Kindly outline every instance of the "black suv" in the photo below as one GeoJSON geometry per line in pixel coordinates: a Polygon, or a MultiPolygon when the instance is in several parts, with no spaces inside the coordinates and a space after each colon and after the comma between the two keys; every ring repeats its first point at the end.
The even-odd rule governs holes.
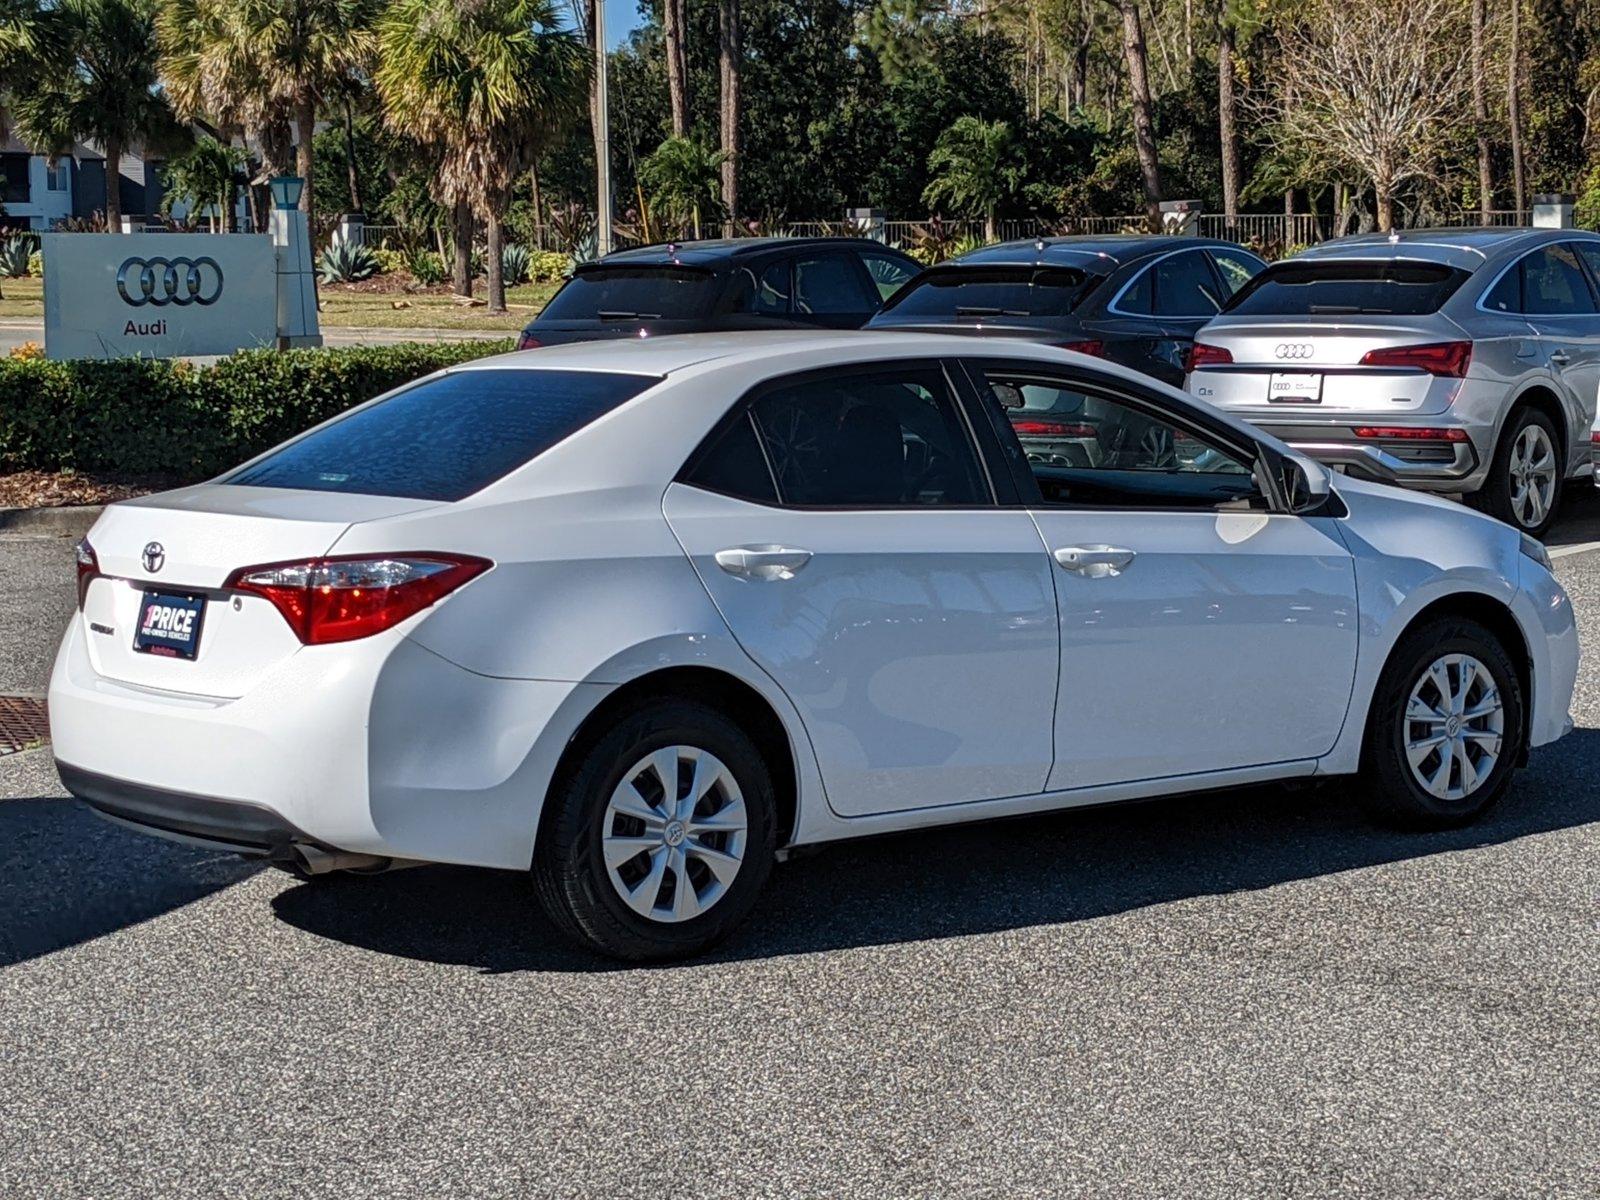
{"type": "Polygon", "coordinates": [[[921,266],[906,254],[871,240],[856,238],[751,238],[662,244],[620,251],[579,267],[541,313],[521,333],[519,349],[629,336],[778,328],[858,329],[878,310],[884,300],[919,272],[921,266]]]}
{"type": "Polygon", "coordinates": [[[1186,236],[1131,235],[1050,238],[991,245],[930,269],[897,295],[869,323],[868,328],[967,329],[982,333],[1047,341],[1117,362],[1171,384],[1182,386],[1188,352],[1195,335],[1242,285],[1266,266],[1259,257],[1231,243],[1186,236]]]}

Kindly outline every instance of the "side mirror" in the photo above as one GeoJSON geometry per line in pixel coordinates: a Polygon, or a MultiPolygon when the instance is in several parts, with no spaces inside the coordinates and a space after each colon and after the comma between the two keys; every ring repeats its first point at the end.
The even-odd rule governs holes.
{"type": "Polygon", "coordinates": [[[1291,453],[1281,456],[1279,472],[1283,494],[1290,512],[1302,515],[1314,514],[1326,505],[1332,495],[1331,474],[1326,467],[1303,455],[1291,453]]]}

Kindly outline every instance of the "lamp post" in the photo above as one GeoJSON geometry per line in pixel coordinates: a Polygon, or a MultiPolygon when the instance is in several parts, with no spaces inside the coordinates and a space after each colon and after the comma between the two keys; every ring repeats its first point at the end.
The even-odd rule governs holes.
{"type": "Polygon", "coordinates": [[[318,320],[316,291],[307,214],[298,208],[305,181],[297,176],[277,176],[269,180],[268,187],[273,200],[271,223],[277,263],[277,345],[279,349],[322,346],[318,320]]]}
{"type": "Polygon", "coordinates": [[[596,253],[600,258],[610,253],[612,246],[612,199],[609,156],[608,75],[604,12],[605,0],[594,0],[594,20],[596,87],[595,133],[597,166],[596,253]]]}

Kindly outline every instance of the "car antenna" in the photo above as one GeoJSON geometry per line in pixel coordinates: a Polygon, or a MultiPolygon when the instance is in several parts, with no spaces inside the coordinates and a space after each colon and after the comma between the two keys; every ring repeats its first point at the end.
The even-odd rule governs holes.
{"type": "Polygon", "coordinates": [[[674,265],[680,265],[678,257],[679,244],[676,242],[669,241],[666,248],[670,258],[674,265]]]}

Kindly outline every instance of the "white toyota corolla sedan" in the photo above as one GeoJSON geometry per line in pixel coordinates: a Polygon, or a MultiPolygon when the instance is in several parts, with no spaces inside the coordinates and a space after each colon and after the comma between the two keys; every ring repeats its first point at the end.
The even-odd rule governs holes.
{"type": "Polygon", "coordinates": [[[145,831],[322,871],[432,861],[529,871],[560,928],[605,953],[639,960],[694,953],[749,913],[774,861],[790,848],[865,834],[1275,780],[1360,773],[1362,794],[1383,817],[1425,827],[1465,823],[1497,800],[1530,750],[1564,735],[1579,653],[1571,608],[1537,541],[1453,503],[1333,475],[1245,424],[1146,377],[1046,346],[933,334],[791,334],[671,337],[531,351],[454,367],[357,408],[207,484],[110,506],[78,549],[80,611],[59,650],[49,694],[55,753],[67,788],[107,817],[145,831]],[[1018,440],[1048,433],[1075,452],[1031,462],[1018,440]]]}

